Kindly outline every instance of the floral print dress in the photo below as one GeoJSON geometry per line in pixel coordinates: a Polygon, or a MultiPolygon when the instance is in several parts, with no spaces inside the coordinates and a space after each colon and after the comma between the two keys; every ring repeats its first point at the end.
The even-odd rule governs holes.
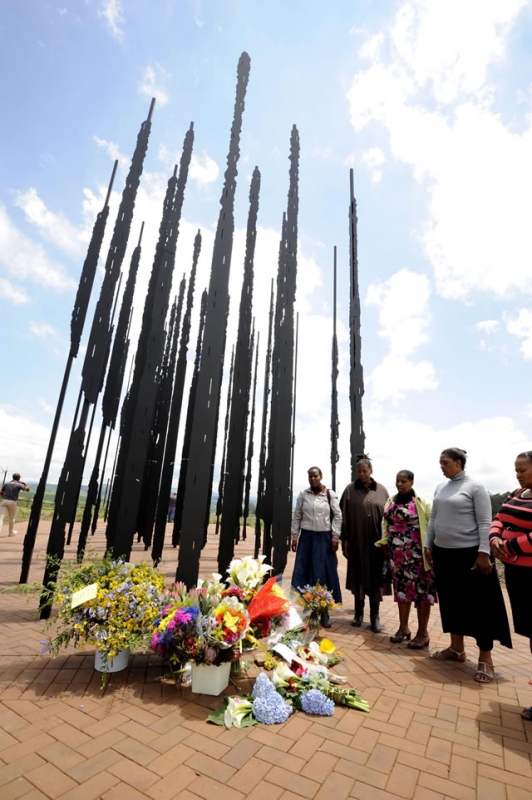
{"type": "Polygon", "coordinates": [[[432,571],[426,571],[424,565],[420,529],[415,499],[413,496],[405,502],[398,502],[396,497],[385,511],[384,516],[388,523],[388,546],[393,582],[395,601],[399,603],[413,602],[416,608],[426,607],[437,602],[437,595],[432,571]]]}

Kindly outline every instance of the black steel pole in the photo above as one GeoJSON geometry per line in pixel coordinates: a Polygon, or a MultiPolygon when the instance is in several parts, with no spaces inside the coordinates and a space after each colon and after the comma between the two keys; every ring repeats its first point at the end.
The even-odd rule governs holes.
{"type": "Polygon", "coordinates": [[[338,388],[337,390],[338,369],[337,314],[337,249],[334,245],[334,262],[333,299],[333,326],[332,349],[332,371],[331,376],[332,380],[331,399],[331,488],[336,492],[336,465],[339,459],[338,449],[339,429],[338,402],[338,388]]]}
{"type": "Polygon", "coordinates": [[[256,513],[254,555],[256,559],[262,548],[261,523],[265,518],[263,509],[265,486],[265,473],[267,453],[268,413],[270,398],[270,385],[272,350],[274,303],[274,282],[272,278],[271,287],[267,349],[265,363],[262,414],[259,460],[256,513]]]}
{"type": "Polygon", "coordinates": [[[351,414],[351,480],[355,480],[357,476],[356,456],[365,452],[365,436],[363,427],[362,400],[364,392],[363,369],[361,359],[360,308],[360,302],[358,277],[357,207],[354,192],[354,184],[353,169],[350,169],[350,196],[349,219],[350,247],[350,392],[351,414]]]}
{"type": "Polygon", "coordinates": [[[218,496],[216,506],[216,516],[215,535],[218,535],[220,527],[220,518],[222,513],[226,474],[226,460],[229,422],[232,400],[235,357],[235,349],[233,346],[231,360],[227,390],[226,411],[224,426],[223,446],[219,480],[218,487],[218,496]]]}
{"type": "MultiPolygon", "coordinates": [[[[242,536],[243,540],[247,540],[247,522],[249,514],[250,493],[252,473],[252,462],[254,451],[254,436],[256,409],[256,397],[258,366],[259,352],[260,332],[257,332],[257,339],[255,349],[255,360],[251,408],[251,417],[248,438],[247,461],[247,468],[245,480],[245,486],[243,516],[243,521],[242,536]]],[[[253,331],[253,340],[254,338],[254,329],[253,331]]]]}

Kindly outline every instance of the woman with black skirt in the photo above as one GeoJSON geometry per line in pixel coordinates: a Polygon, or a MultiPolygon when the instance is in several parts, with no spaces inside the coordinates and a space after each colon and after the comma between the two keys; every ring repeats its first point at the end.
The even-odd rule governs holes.
{"type": "Polygon", "coordinates": [[[512,647],[509,625],[503,598],[496,571],[490,559],[489,532],[491,521],[491,502],[486,489],[465,474],[466,452],[458,448],[450,448],[443,451],[440,457],[440,467],[448,481],[439,485],[435,493],[425,544],[425,552],[428,562],[433,564],[443,630],[451,635],[450,646],[431,655],[436,660],[465,661],[464,636],[473,636],[479,648],[479,657],[475,680],[481,683],[490,683],[495,678],[491,652],[495,639],[508,648],[512,647]]]}
{"type": "MultiPolygon", "coordinates": [[[[530,649],[532,653],[532,473],[532,450],[518,455],[515,464],[516,477],[522,488],[512,494],[502,506],[493,521],[490,531],[490,544],[493,554],[505,563],[505,581],[510,600],[515,632],[529,639],[530,649]]],[[[521,717],[532,722],[532,707],[523,709],[521,717]]]]}

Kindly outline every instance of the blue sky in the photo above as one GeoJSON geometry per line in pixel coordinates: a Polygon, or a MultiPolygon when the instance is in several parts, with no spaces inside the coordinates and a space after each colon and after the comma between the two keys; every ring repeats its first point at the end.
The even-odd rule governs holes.
{"type": "MultiPolygon", "coordinates": [[[[288,148],[292,123],[298,125],[301,141],[298,297],[300,344],[295,486],[303,485],[308,464],[320,463],[328,482],[332,250],[337,244],[339,263],[340,403],[341,429],[338,487],[349,481],[348,336],[348,236],[349,168],[353,166],[358,207],[363,360],[366,382],[364,409],[367,449],[374,460],[375,476],[391,489],[397,469],[413,469],[419,490],[430,495],[439,478],[438,455],[443,447],[455,445],[469,450],[470,471],[494,491],[512,488],[514,455],[531,447],[529,383],[532,355],[532,246],[529,233],[532,208],[532,3],[527,0],[467,0],[392,2],[338,0],[325,6],[321,1],[171,0],[22,0],[0,6],[0,64],[3,121],[0,130],[0,304],[2,324],[2,379],[0,383],[0,466],[38,479],[65,363],[73,299],[95,215],[101,206],[115,156],[121,160],[111,207],[116,210],[136,136],[153,94],[158,98],[131,238],[135,244],[142,220],[147,222],[132,333],[138,336],[142,296],[148,279],[164,190],[191,120],[195,126],[194,159],[185,198],[175,280],[190,269],[194,233],[201,227],[204,239],[198,287],[207,285],[234,99],[237,60],[243,49],[251,55],[251,74],[245,108],[235,214],[237,227],[230,285],[232,299],[228,346],[234,341],[243,261],[249,182],[255,164],[262,172],[254,311],[265,347],[269,283],[275,272],[280,226],[288,185],[288,148]]],[[[80,356],[74,370],[50,478],[58,478],[79,385],[80,356]]]]}

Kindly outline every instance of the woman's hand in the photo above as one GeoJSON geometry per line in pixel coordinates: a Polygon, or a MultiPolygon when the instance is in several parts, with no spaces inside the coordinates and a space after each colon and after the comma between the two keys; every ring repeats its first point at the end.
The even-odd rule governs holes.
{"type": "Polygon", "coordinates": [[[333,553],[337,553],[338,549],[338,540],[331,540],[331,550],[333,553]]]}
{"type": "Polygon", "coordinates": [[[493,566],[487,553],[479,552],[476,560],[471,570],[479,569],[482,575],[486,575],[490,574],[492,570],[493,566]]]}
{"type": "Polygon", "coordinates": [[[425,558],[431,569],[433,569],[433,564],[432,549],[425,546],[424,551],[425,558]]]}
{"type": "Polygon", "coordinates": [[[292,552],[296,552],[297,550],[298,540],[295,538],[294,537],[291,541],[291,550],[292,552]]]}
{"type": "Polygon", "coordinates": [[[507,560],[508,556],[505,550],[504,545],[504,540],[500,537],[493,537],[490,541],[490,545],[493,555],[497,558],[501,560],[507,560]]]}

